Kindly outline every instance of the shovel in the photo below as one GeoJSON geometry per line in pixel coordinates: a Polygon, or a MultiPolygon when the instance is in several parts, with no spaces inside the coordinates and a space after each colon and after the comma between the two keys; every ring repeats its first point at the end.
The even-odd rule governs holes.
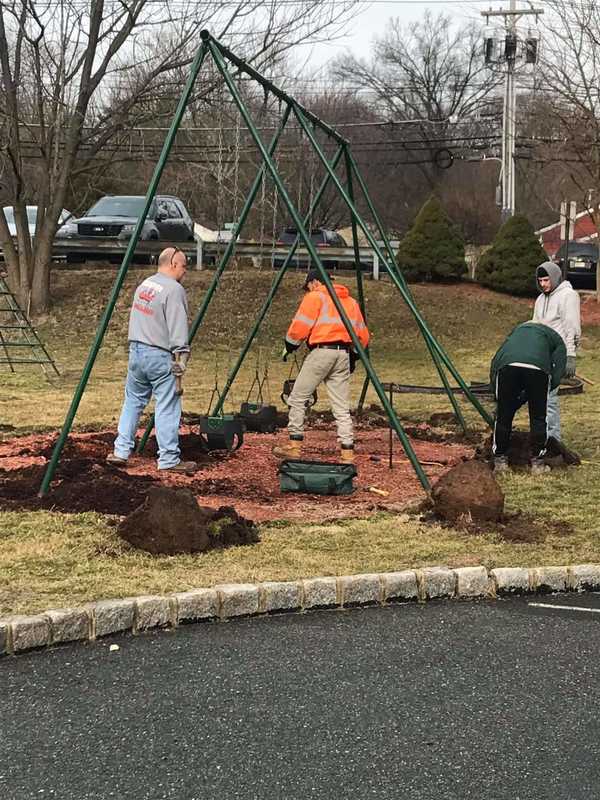
{"type": "MultiPolygon", "coordinates": [[[[182,383],[183,375],[175,375],[176,391],[176,396],[183,396],[183,387],[182,383]]],[[[181,364],[181,353],[177,351],[174,355],[174,359],[176,364],[181,364]]]]}

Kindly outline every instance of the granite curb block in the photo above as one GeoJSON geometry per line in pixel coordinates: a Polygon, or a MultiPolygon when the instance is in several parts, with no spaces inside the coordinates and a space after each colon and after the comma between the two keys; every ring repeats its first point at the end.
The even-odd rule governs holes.
{"type": "Polygon", "coordinates": [[[523,568],[497,568],[489,570],[482,566],[466,567],[453,569],[443,566],[384,573],[372,573],[334,577],[318,577],[286,582],[269,581],[256,584],[226,584],[163,595],[146,595],[130,598],[97,601],[78,608],[53,609],[31,616],[20,615],[0,620],[0,655],[15,654],[64,642],[95,639],[121,632],[133,633],[190,622],[224,620],[261,614],[290,613],[323,608],[346,608],[451,598],[459,600],[481,599],[536,592],[541,593],[580,592],[600,589],[600,564],[523,568]]]}

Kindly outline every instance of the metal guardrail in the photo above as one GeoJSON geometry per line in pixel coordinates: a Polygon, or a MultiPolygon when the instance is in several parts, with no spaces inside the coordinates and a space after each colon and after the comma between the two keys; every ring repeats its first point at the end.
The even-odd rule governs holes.
{"type": "MultiPolygon", "coordinates": [[[[106,237],[91,237],[76,239],[58,239],[54,241],[52,254],[53,260],[60,263],[72,259],[76,262],[120,258],[124,255],[128,243],[121,239],[106,237]]],[[[238,241],[235,250],[236,256],[250,258],[258,265],[279,267],[289,252],[289,247],[250,241],[238,241]]],[[[206,242],[199,240],[193,242],[173,242],[185,253],[199,271],[217,262],[227,247],[228,242],[206,242]]],[[[350,247],[328,247],[318,246],[317,250],[323,261],[333,269],[354,269],[355,257],[354,249],[350,247]]],[[[155,262],[160,252],[169,244],[165,241],[148,240],[139,242],[134,255],[144,263],[155,262]]],[[[381,273],[385,271],[385,267],[381,268],[377,253],[370,247],[359,247],[359,255],[364,271],[369,272],[375,280],[379,279],[381,273]]],[[[298,248],[289,266],[299,268],[307,268],[311,259],[306,249],[298,248]]]]}

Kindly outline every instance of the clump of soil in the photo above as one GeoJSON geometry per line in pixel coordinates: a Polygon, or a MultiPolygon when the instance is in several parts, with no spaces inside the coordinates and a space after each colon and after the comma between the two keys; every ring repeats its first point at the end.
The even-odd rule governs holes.
{"type": "Polygon", "coordinates": [[[258,530],[253,522],[242,517],[231,507],[225,506],[215,509],[199,506],[190,489],[173,489],[156,485],[150,489],[142,504],[124,519],[117,528],[117,533],[130,544],[154,555],[170,555],[202,552],[211,549],[259,542],[258,530]]]}
{"type": "MultiPolygon", "coordinates": [[[[569,449],[564,443],[557,440],[553,437],[549,437],[547,444],[547,452],[544,458],[545,463],[554,468],[581,465],[581,459],[577,453],[569,449]]],[[[510,447],[507,455],[510,466],[523,467],[528,465],[531,458],[530,437],[529,432],[514,430],[511,436],[510,447]]],[[[493,438],[491,434],[477,451],[477,457],[487,460],[492,459],[492,446],[493,438]]]]}
{"type": "Polygon", "coordinates": [[[504,495],[489,466],[481,461],[471,460],[462,462],[453,467],[437,481],[432,490],[432,499],[436,513],[447,521],[456,522],[465,517],[478,521],[500,521],[504,508],[504,495]]]}

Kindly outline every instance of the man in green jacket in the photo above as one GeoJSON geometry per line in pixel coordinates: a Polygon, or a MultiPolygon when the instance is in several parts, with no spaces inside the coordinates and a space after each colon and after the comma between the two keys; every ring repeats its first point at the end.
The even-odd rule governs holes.
{"type": "Polygon", "coordinates": [[[497,352],[492,361],[490,375],[497,402],[497,408],[493,440],[494,472],[508,471],[507,454],[509,447],[514,415],[520,406],[527,402],[529,410],[531,450],[531,473],[542,473],[549,469],[543,460],[546,450],[547,433],[546,422],[548,391],[557,388],[566,368],[566,348],[561,336],[549,327],[540,323],[529,322],[517,326],[509,335],[497,352]]]}

